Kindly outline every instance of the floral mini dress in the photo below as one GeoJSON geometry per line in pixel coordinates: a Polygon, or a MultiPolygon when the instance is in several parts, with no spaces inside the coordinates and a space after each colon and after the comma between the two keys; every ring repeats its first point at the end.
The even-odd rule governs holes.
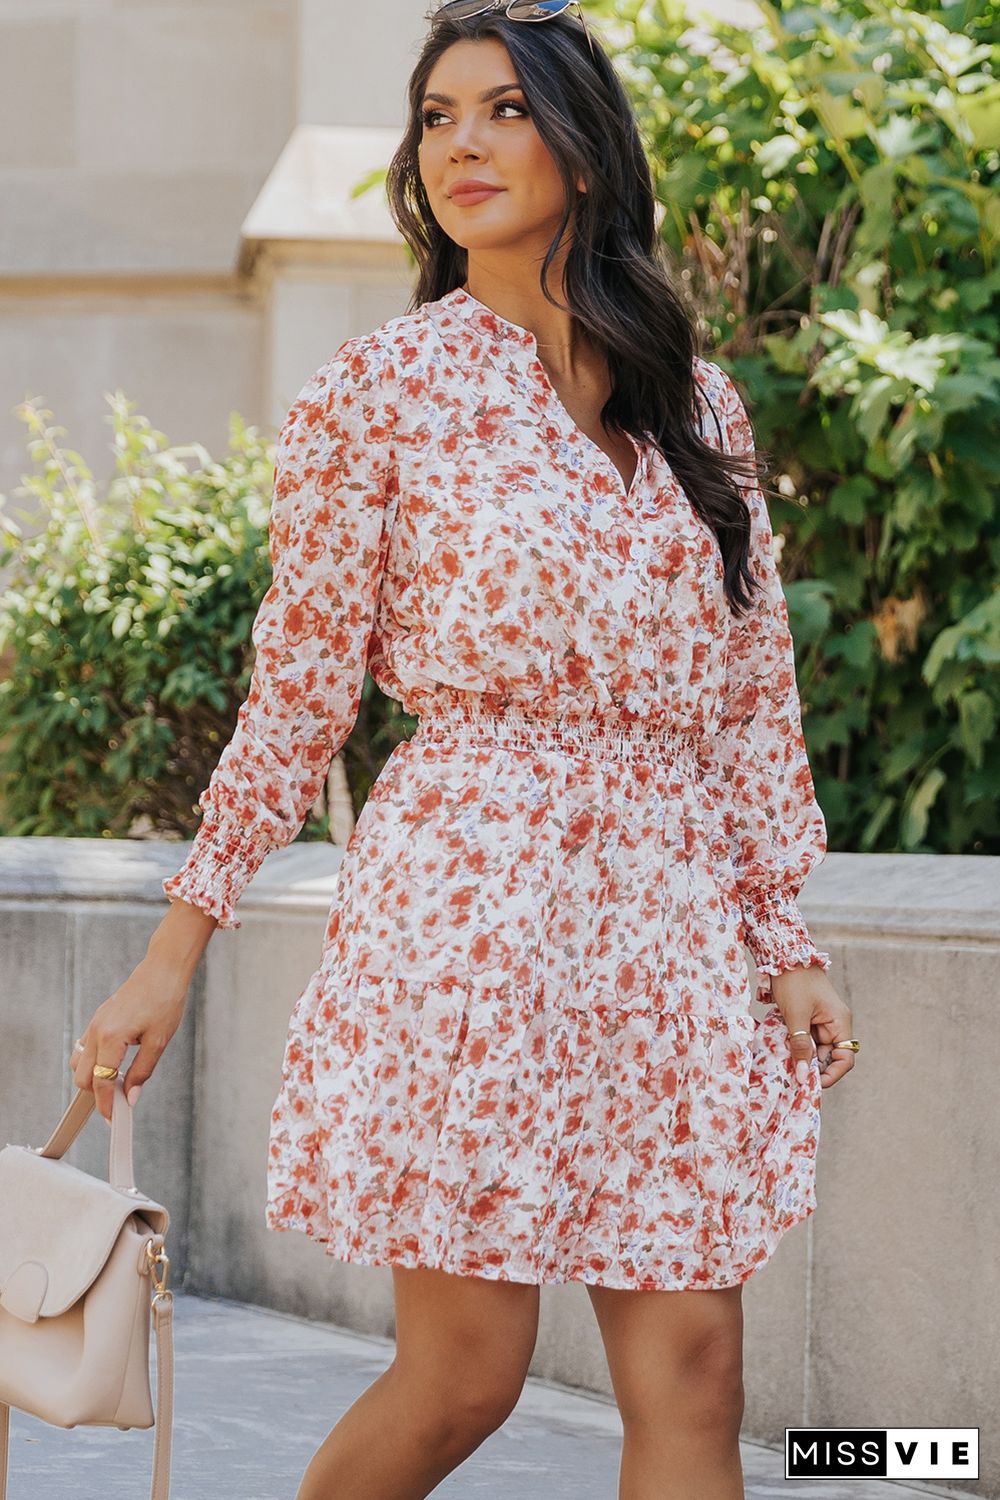
{"type": "MultiPolygon", "coordinates": [[[[803,740],[793,649],[765,501],[757,484],[743,487],[751,517],[751,567],[764,586],[746,615],[729,613],[718,546],[653,442],[636,440],[632,483],[568,414],[539,359],[535,337],[459,288],[344,343],[299,392],[279,433],[270,534],[273,580],[254,622],[255,671],[233,735],[199,801],[204,815],[185,864],[163,888],[236,928],[235,904],[268,852],[295,838],[357,716],[365,671],[419,723],[390,755],[361,812],[340,863],[319,967],[294,1005],[270,1130],[265,1225],[309,1234],[334,1258],[539,1284],[578,1281],[617,1289],[710,1289],[740,1284],[768,1259],[784,1231],[814,1210],[821,1089],[817,1059],[799,1085],[769,977],[793,966],[831,963],[813,944],[795,899],[827,845],[803,740]],[[763,1014],[756,1017],[744,947],[753,956],[763,1014]]],[[[737,389],[719,366],[699,357],[694,371],[705,440],[753,455],[752,429],[737,389]]]]}

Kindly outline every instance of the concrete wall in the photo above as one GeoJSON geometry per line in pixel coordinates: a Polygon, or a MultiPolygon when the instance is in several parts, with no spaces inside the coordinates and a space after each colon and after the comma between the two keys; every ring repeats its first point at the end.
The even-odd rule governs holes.
{"type": "Polygon", "coordinates": [[[47,4],[6,2],[0,12],[0,193],[3,203],[0,275],[157,272],[228,272],[238,245],[238,229],[261,181],[297,119],[296,0],[199,0],[198,4],[132,0],[70,0],[47,4]]]}
{"type": "MultiPolygon", "coordinates": [[[[29,464],[24,426],[13,410],[26,397],[39,397],[101,479],[112,468],[105,392],[120,386],[173,442],[200,441],[213,450],[224,449],[231,409],[261,426],[274,421],[267,353],[269,318],[263,290],[237,271],[243,222],[295,128],[300,122],[397,128],[402,124],[404,86],[424,20],[411,0],[380,0],[368,23],[341,0],[0,0],[0,492],[11,495],[29,464]]],[[[289,401],[316,364],[304,348],[289,401]]],[[[346,336],[335,319],[322,346],[326,356],[346,336]]],[[[403,310],[400,298],[380,316],[403,310]]]]}
{"type": "MultiPolygon", "coordinates": [[[[852,1076],[824,1094],[817,1212],[783,1238],[773,1259],[746,1284],[746,1437],[781,1444],[785,1425],[979,1425],[982,1479],[969,1492],[1000,1497],[1000,1199],[993,1185],[1000,1144],[996,1091],[1000,1046],[994,1013],[1000,938],[1000,861],[992,858],[831,854],[810,879],[803,906],[817,941],[833,955],[832,980],[851,1007],[863,1048],[852,1076]]],[[[214,935],[196,979],[185,1019],[141,1099],[137,1116],[136,1180],[172,1208],[171,1262],[187,1286],[379,1334],[392,1332],[391,1271],[340,1264],[301,1234],[267,1232],[263,1212],[269,1112],[277,1093],[289,1012],[318,963],[339,853],[332,845],[298,845],[271,855],[241,903],[242,928],[214,935]]],[[[181,863],[185,846],[160,842],[0,839],[0,952],[4,953],[3,1045],[0,1051],[0,1138],[41,1143],[69,1099],[68,1051],[81,1026],[134,966],[164,908],[159,880],[181,863]]],[[[606,1364],[584,1287],[545,1287],[533,1372],[610,1395],[606,1364]]],[[[106,1172],[107,1126],[96,1116],[69,1156],[88,1170],[106,1172]]]]}
{"type": "Polygon", "coordinates": [[[24,428],[12,408],[29,395],[41,398],[100,476],[111,470],[105,391],[121,386],[173,440],[225,445],[229,409],[238,408],[253,420],[260,401],[260,312],[232,278],[242,221],[295,122],[297,110],[297,5],[289,0],[201,0],[200,4],[101,0],[6,2],[0,9],[0,402],[0,490],[10,493],[28,465],[24,428]]]}

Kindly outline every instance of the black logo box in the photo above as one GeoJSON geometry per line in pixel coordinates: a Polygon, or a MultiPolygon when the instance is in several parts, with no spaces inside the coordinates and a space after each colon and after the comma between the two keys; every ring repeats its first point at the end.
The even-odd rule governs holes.
{"type": "MultiPolygon", "coordinates": [[[[913,1433],[923,1431],[937,1435],[926,1453],[913,1452],[912,1478],[934,1478],[937,1471],[947,1469],[949,1477],[978,1479],[978,1428],[901,1427],[880,1429],[824,1428],[785,1429],[785,1478],[887,1478],[889,1449],[893,1433],[906,1434],[911,1443],[913,1433]],[[970,1430],[976,1433],[975,1453],[967,1435],[970,1430]],[[966,1470],[958,1477],[952,1471],[957,1467],[966,1470]]],[[[894,1465],[892,1477],[899,1477],[899,1468],[894,1465]]]]}

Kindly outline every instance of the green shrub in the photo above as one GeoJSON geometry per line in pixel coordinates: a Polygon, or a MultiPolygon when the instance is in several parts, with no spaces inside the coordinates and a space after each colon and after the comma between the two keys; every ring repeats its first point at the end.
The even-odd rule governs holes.
{"type": "MultiPolygon", "coordinates": [[[[118,392],[109,398],[116,466],[102,495],[81,455],[59,444],[63,430],[46,424],[52,414],[26,402],[17,410],[29,428],[29,448],[35,468],[22,487],[40,513],[41,529],[26,535],[0,503],[0,565],[10,570],[0,603],[0,649],[7,652],[7,676],[0,684],[0,832],[8,835],[191,836],[199,820],[197,800],[235,726],[237,710],[248,689],[253,657],[250,627],[271,578],[267,529],[275,445],[232,416],[227,456],[217,462],[200,446],[172,447],[118,392]]],[[[402,733],[398,712],[367,678],[358,726],[344,752],[356,812],[381,762],[402,733]]],[[[300,837],[325,837],[330,819],[309,817],[300,837]]]]}
{"type": "Polygon", "coordinates": [[[796,639],[808,745],[833,849],[1000,853],[1000,675],[1000,536],[997,525],[1000,464],[1000,267],[996,266],[1000,108],[998,9],[983,3],[904,7],[871,0],[762,6],[761,25],[748,29],[699,16],[699,38],[684,7],[673,0],[600,0],[592,7],[620,49],[618,67],[639,113],[663,211],[661,230],[710,353],[733,374],[750,400],[757,436],[781,475],[770,510],[784,538],[782,569],[796,639]]]}

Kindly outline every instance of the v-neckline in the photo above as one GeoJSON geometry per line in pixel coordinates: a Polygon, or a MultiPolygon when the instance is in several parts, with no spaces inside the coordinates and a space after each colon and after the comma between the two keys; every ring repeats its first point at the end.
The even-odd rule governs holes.
{"type": "Polygon", "coordinates": [[[450,305],[472,321],[480,332],[492,334],[501,344],[511,363],[535,376],[536,393],[540,384],[545,400],[544,411],[550,415],[553,410],[559,418],[566,434],[590,450],[613,475],[619,499],[629,506],[644,474],[647,447],[630,433],[625,433],[636,454],[636,464],[631,481],[627,485],[624,476],[612,456],[575,421],[556,389],[539,355],[536,337],[532,331],[503,317],[460,285],[440,299],[443,304],[450,305]],[[519,352],[515,355],[512,346],[516,346],[519,352]]]}
{"type": "Polygon", "coordinates": [[[549,402],[556,408],[567,430],[581,442],[590,447],[615,475],[621,498],[625,503],[629,503],[640,478],[643,462],[643,449],[631,433],[625,433],[636,455],[636,465],[631,479],[628,483],[610,454],[576,422],[556,390],[544,365],[536,353],[532,361],[537,368],[537,373],[544,384],[549,402]]]}

